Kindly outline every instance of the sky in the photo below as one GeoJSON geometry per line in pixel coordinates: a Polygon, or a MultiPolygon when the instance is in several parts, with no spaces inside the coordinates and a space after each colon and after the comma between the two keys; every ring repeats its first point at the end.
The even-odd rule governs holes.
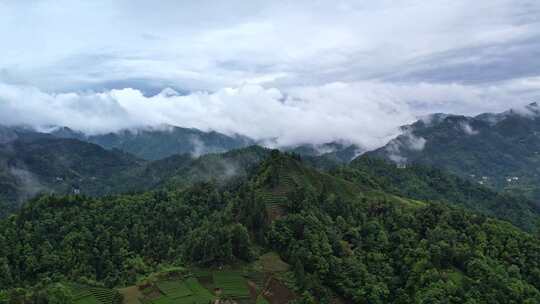
{"type": "Polygon", "coordinates": [[[287,1],[229,1],[55,0],[0,0],[0,124],[61,125],[94,134],[129,128],[166,124],[241,134],[262,140],[271,139],[282,145],[342,140],[356,143],[367,148],[376,148],[399,133],[398,127],[430,113],[440,112],[469,115],[485,112],[498,112],[537,101],[540,94],[540,2],[536,0],[471,0],[287,1]]]}

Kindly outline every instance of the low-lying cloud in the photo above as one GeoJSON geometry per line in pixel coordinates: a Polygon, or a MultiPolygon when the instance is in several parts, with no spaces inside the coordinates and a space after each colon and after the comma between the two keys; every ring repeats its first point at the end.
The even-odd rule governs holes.
{"type": "Polygon", "coordinates": [[[344,83],[339,82],[318,86],[298,86],[285,91],[256,85],[248,85],[232,88],[225,88],[212,92],[194,92],[187,95],[181,95],[169,89],[149,98],[140,91],[130,88],[100,92],[48,93],[33,87],[0,84],[0,122],[8,125],[27,124],[39,127],[55,125],[65,126],[91,134],[166,124],[216,131],[228,134],[240,134],[278,146],[306,143],[319,144],[337,140],[349,141],[367,149],[379,147],[399,133],[399,126],[413,122],[417,117],[435,112],[445,112],[470,115],[488,111],[503,111],[513,106],[517,107],[531,102],[540,87],[540,81],[533,79],[524,79],[500,83],[499,85],[479,86],[452,84],[431,84],[427,83],[409,84],[389,83],[373,81],[344,83]]]}
{"type": "Polygon", "coordinates": [[[422,137],[415,136],[410,130],[406,130],[402,135],[391,141],[388,144],[385,148],[388,153],[389,159],[398,164],[404,164],[407,162],[407,158],[403,152],[412,151],[422,151],[424,148],[426,143],[426,139],[422,137]]]}
{"type": "Polygon", "coordinates": [[[468,135],[477,135],[479,132],[473,128],[470,124],[466,122],[462,122],[460,125],[464,133],[468,135]]]}

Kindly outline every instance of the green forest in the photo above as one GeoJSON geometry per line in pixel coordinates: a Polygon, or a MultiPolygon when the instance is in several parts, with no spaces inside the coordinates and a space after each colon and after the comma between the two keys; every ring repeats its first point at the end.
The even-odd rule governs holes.
{"type": "Polygon", "coordinates": [[[290,267],[288,285],[297,303],[390,303],[540,303],[540,241],[538,237],[496,217],[509,220],[514,217],[499,214],[488,205],[471,210],[461,198],[448,196],[446,200],[432,199],[430,192],[421,197],[407,197],[407,187],[426,188],[402,185],[390,190],[385,183],[390,177],[379,178],[356,165],[324,173],[305,164],[298,155],[271,151],[270,156],[239,182],[223,183],[197,181],[186,187],[172,187],[136,194],[99,197],[43,195],[32,200],[0,222],[0,303],[74,303],[73,283],[104,288],[117,288],[132,285],[166,267],[181,267],[188,271],[254,263],[266,252],[275,252],[290,267]]]}

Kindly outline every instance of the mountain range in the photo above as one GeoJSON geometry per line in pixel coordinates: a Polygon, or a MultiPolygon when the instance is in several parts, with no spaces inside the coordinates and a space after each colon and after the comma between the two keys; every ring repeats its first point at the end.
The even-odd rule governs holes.
{"type": "MultiPolygon", "coordinates": [[[[232,300],[247,303],[424,303],[459,303],[474,301],[481,303],[535,303],[540,300],[540,240],[508,223],[471,210],[466,203],[450,204],[460,187],[448,187],[443,201],[426,201],[440,194],[440,185],[425,193],[423,200],[401,196],[422,180],[417,170],[409,171],[406,176],[419,176],[411,181],[405,179],[395,185],[367,169],[381,165],[382,172],[391,164],[358,158],[350,168],[325,173],[305,164],[298,155],[249,147],[246,151],[232,153],[241,159],[260,152],[269,154],[239,180],[219,185],[209,180],[184,187],[162,188],[154,191],[94,198],[82,196],[42,196],[25,204],[20,211],[0,223],[0,287],[0,299],[7,301],[22,297],[37,301],[60,297],[74,303],[120,303],[134,292],[135,300],[189,303],[232,300]]],[[[473,195],[490,192],[473,183],[468,183],[473,195]]]]}
{"type": "MultiPolygon", "coordinates": [[[[0,133],[0,201],[20,203],[40,193],[77,193],[96,196],[119,193],[147,190],[164,183],[190,166],[199,168],[207,173],[192,173],[212,176],[217,179],[245,168],[234,163],[228,163],[228,153],[218,156],[218,153],[246,147],[255,141],[239,136],[230,137],[220,133],[173,127],[165,129],[125,130],[115,133],[88,136],[83,133],[65,127],[49,129],[46,134],[29,127],[9,127],[1,126],[0,133]]],[[[304,155],[318,166],[332,167],[352,159],[357,152],[357,146],[337,143],[331,143],[324,145],[302,145],[285,149],[304,155]]]]}
{"type": "Polygon", "coordinates": [[[443,169],[480,184],[497,190],[519,195],[523,195],[535,201],[540,202],[540,147],[540,108],[535,102],[520,111],[512,110],[497,114],[487,113],[472,117],[442,114],[435,114],[403,127],[403,133],[383,147],[367,153],[369,156],[386,159],[397,163],[401,166],[416,163],[437,167],[443,169]]]}
{"type": "Polygon", "coordinates": [[[190,154],[194,156],[199,156],[204,154],[224,152],[233,149],[248,146],[254,144],[254,141],[246,137],[238,135],[229,136],[215,131],[205,132],[197,129],[189,128],[183,128],[175,126],[164,125],[159,127],[134,129],[126,129],[110,133],[94,135],[86,135],[79,131],[75,131],[66,127],[56,127],[51,129],[49,134],[62,138],[71,138],[96,144],[107,149],[118,149],[132,154],[140,158],[148,160],[155,160],[160,159],[177,154],[190,154]]]}
{"type": "Polygon", "coordinates": [[[182,128],[127,130],[109,134],[89,136],[65,127],[53,127],[44,133],[29,127],[0,127],[0,202],[3,206],[0,222],[0,302],[44,303],[61,296],[68,303],[86,304],[153,303],[206,303],[217,300],[247,303],[446,303],[538,303],[540,299],[540,244],[538,224],[540,220],[537,179],[540,122],[538,105],[532,103],[525,110],[474,116],[434,114],[402,128],[402,133],[383,147],[369,152],[348,143],[306,144],[274,150],[259,146],[249,138],[182,128]]]}

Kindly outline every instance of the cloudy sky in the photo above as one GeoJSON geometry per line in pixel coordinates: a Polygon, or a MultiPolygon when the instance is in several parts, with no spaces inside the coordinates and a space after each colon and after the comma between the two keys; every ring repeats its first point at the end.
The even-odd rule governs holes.
{"type": "Polygon", "coordinates": [[[538,99],[540,92],[540,4],[539,0],[457,0],[257,1],[228,1],[56,0],[0,0],[0,124],[63,125],[93,133],[148,125],[169,124],[248,135],[257,139],[277,139],[280,144],[311,142],[319,143],[339,139],[348,140],[369,147],[377,147],[396,134],[398,126],[432,112],[446,112],[471,115],[486,111],[495,112],[524,105],[538,99]]]}

